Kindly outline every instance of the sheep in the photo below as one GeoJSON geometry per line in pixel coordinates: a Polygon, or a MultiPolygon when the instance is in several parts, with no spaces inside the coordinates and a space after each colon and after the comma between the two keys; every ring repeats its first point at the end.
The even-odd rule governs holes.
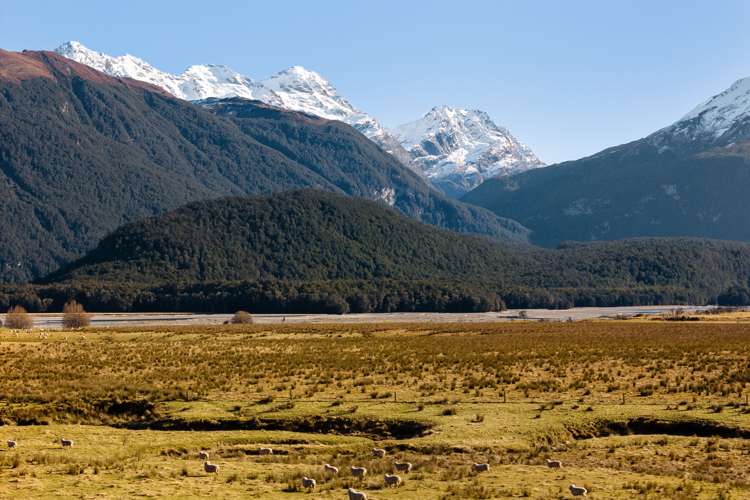
{"type": "Polygon", "coordinates": [[[218,474],[219,470],[219,466],[217,464],[213,464],[208,461],[204,461],[204,471],[207,473],[213,473],[218,474]]]}
{"type": "Polygon", "coordinates": [[[367,496],[364,492],[360,492],[353,489],[354,488],[349,488],[348,491],[348,496],[349,500],[367,500],[367,496]]]}
{"type": "Polygon", "coordinates": [[[409,473],[412,469],[412,464],[409,462],[394,462],[394,467],[397,471],[409,473]]]}
{"type": "Polygon", "coordinates": [[[552,468],[562,468],[562,462],[559,460],[546,459],[546,463],[547,467],[552,468]]]}
{"type": "Polygon", "coordinates": [[[363,478],[367,473],[367,469],[364,467],[351,466],[350,468],[352,476],[363,478]]]}
{"type": "Polygon", "coordinates": [[[584,487],[574,485],[576,484],[571,484],[569,487],[570,491],[573,496],[587,496],[587,489],[584,487]]]}
{"type": "Polygon", "coordinates": [[[270,448],[260,448],[258,452],[259,455],[271,455],[273,454],[273,450],[270,448]]]}
{"type": "Polygon", "coordinates": [[[381,458],[385,457],[386,453],[386,450],[381,448],[373,448],[372,451],[372,455],[377,458],[381,458]]]}
{"type": "Polygon", "coordinates": [[[310,490],[314,490],[316,486],[316,480],[312,478],[308,478],[306,476],[302,478],[302,486],[306,489],[310,490]]]}
{"type": "Polygon", "coordinates": [[[335,475],[339,473],[339,469],[338,468],[327,463],[325,464],[324,465],[324,472],[330,473],[335,475]]]}
{"type": "Polygon", "coordinates": [[[10,440],[10,438],[7,442],[7,446],[12,449],[17,447],[17,442],[14,440],[10,440]]]}
{"type": "Polygon", "coordinates": [[[73,440],[64,438],[61,438],[60,442],[62,447],[72,447],[74,443],[73,440]]]}
{"type": "Polygon", "coordinates": [[[384,481],[386,486],[389,487],[398,487],[401,485],[402,481],[401,477],[397,475],[393,475],[385,473],[384,477],[384,481]]]}
{"type": "Polygon", "coordinates": [[[209,459],[209,452],[204,450],[201,450],[198,454],[198,459],[204,461],[208,461],[209,459]]]}
{"type": "Polygon", "coordinates": [[[471,466],[475,472],[486,472],[490,470],[490,465],[487,463],[475,463],[471,466]]]}

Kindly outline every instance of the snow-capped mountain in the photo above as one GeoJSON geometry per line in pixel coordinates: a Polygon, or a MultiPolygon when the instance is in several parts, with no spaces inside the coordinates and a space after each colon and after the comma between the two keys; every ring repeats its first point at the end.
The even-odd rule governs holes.
{"type": "Polygon", "coordinates": [[[495,124],[486,112],[444,106],[434,108],[420,119],[397,127],[393,133],[405,149],[412,155],[415,165],[431,180],[449,194],[458,196],[474,188],[488,178],[515,174],[544,165],[529,148],[520,142],[506,129],[495,124]]]}
{"type": "Polygon", "coordinates": [[[662,147],[662,151],[684,146],[688,150],[710,146],[725,146],[740,140],[746,140],[750,135],[750,78],[745,78],[737,81],[726,90],[712,97],[699,105],[675,123],[658,131],[650,136],[652,142],[662,147]]]}
{"type": "Polygon", "coordinates": [[[329,119],[342,121],[352,126],[404,162],[408,162],[410,158],[375,118],[357,109],[337,92],[333,85],[318,74],[297,65],[260,82],[240,74],[225,66],[217,65],[194,65],[178,75],[162,71],[133,55],[112,56],[89,49],[79,42],[71,40],[54,50],[59,54],[113,76],[130,78],[147,82],[162,88],[178,98],[195,101],[211,98],[240,97],[259,100],[268,104],[295,111],[305,112],[329,119]]]}
{"type": "Polygon", "coordinates": [[[182,99],[193,101],[203,101],[210,98],[240,97],[259,100],[271,105],[344,122],[351,125],[415,171],[425,176],[449,195],[459,196],[491,176],[512,174],[544,165],[529,149],[518,141],[505,129],[497,126],[485,113],[445,107],[436,108],[416,122],[401,126],[395,132],[387,130],[377,119],[353,106],[349,101],[339,94],[333,85],[317,73],[299,66],[292,67],[264,80],[258,81],[222,65],[193,65],[179,75],[163,71],[132,55],[112,56],[89,49],[79,42],[70,41],[57,48],[56,53],[116,77],[127,77],[153,84],[182,99]]]}
{"type": "Polygon", "coordinates": [[[281,101],[273,92],[251,79],[236,72],[225,66],[217,65],[193,65],[181,74],[176,75],[159,70],[148,63],[131,55],[113,57],[103,53],[94,51],[75,41],[71,41],[62,45],[55,50],[59,54],[113,76],[130,78],[149,83],[162,88],[176,97],[187,100],[198,100],[210,97],[241,97],[263,101],[273,105],[281,105],[281,101]]]}

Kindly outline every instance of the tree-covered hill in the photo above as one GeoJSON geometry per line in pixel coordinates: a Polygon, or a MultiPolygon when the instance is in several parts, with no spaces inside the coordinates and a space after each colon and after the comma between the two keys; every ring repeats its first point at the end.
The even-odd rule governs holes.
{"type": "Polygon", "coordinates": [[[644,297],[639,302],[686,301],[710,302],[732,286],[747,287],[750,270],[750,244],[704,240],[676,239],[644,239],[588,244],[568,244],[556,249],[544,249],[522,244],[503,244],[484,237],[460,235],[416,222],[376,202],[312,190],[303,190],[266,197],[232,198],[193,203],[167,214],[126,225],[105,238],[96,249],[72,265],[48,277],[44,282],[98,286],[115,284],[135,287],[239,282],[337,283],[341,286],[368,288],[361,282],[396,281],[406,290],[414,283],[455,284],[493,292],[508,303],[529,304],[555,305],[555,293],[570,303],[597,305],[602,294],[644,297]]]}

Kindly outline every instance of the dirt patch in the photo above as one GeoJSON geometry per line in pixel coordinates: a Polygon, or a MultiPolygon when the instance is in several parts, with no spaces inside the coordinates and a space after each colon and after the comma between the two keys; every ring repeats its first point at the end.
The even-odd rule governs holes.
{"type": "Polygon", "coordinates": [[[227,419],[197,419],[193,420],[167,419],[148,421],[128,422],[120,426],[132,429],[142,429],[180,431],[213,431],[252,430],[287,431],[291,432],[366,436],[376,439],[407,439],[427,435],[433,424],[414,420],[356,418],[337,416],[316,416],[285,418],[249,418],[227,419]]]}
{"type": "Polygon", "coordinates": [[[707,420],[697,419],[686,419],[672,420],[649,417],[637,417],[628,420],[618,421],[599,420],[583,426],[570,426],[566,428],[574,439],[578,440],[615,435],[652,435],[657,434],[682,436],[735,438],[750,439],[750,429],[731,426],[707,420]]]}

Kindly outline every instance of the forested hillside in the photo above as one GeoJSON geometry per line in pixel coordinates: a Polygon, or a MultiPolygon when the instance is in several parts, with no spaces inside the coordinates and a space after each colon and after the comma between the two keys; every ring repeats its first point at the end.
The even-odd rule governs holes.
{"type": "Polygon", "coordinates": [[[50,52],[0,52],[0,216],[5,223],[0,234],[0,282],[20,282],[44,275],[84,254],[109,232],[127,222],[164,212],[192,201],[232,195],[261,194],[303,187],[311,187],[381,200],[420,220],[459,231],[484,233],[500,238],[525,238],[525,231],[517,224],[502,219],[485,210],[449,200],[429,187],[416,175],[349,126],[292,112],[276,112],[258,103],[234,101],[236,106],[258,111],[258,116],[235,119],[218,104],[210,109],[179,100],[148,84],[109,76],[50,52]],[[290,134],[284,142],[274,138],[276,133],[290,134]]]}
{"type": "Polygon", "coordinates": [[[47,287],[70,287],[79,291],[106,289],[110,295],[124,294],[130,306],[152,300],[160,304],[190,303],[193,308],[213,308],[223,301],[241,302],[243,293],[268,310],[285,309],[279,304],[302,303],[299,295],[335,297],[334,301],[351,309],[383,310],[392,307],[394,294],[399,308],[407,310],[415,304],[451,302],[444,297],[463,296],[472,307],[506,304],[518,307],[588,305],[618,305],[687,302],[706,304],[731,287],[747,287],[750,276],[750,244],[690,239],[646,239],[590,244],[569,244],[553,250],[518,244],[502,244],[483,237],[458,235],[413,221],[379,203],[312,190],[303,190],[266,197],[233,198],[193,203],[167,214],[126,225],[103,240],[98,247],[82,259],[43,280],[47,287]],[[370,305],[354,307],[354,302],[370,305]]]}

